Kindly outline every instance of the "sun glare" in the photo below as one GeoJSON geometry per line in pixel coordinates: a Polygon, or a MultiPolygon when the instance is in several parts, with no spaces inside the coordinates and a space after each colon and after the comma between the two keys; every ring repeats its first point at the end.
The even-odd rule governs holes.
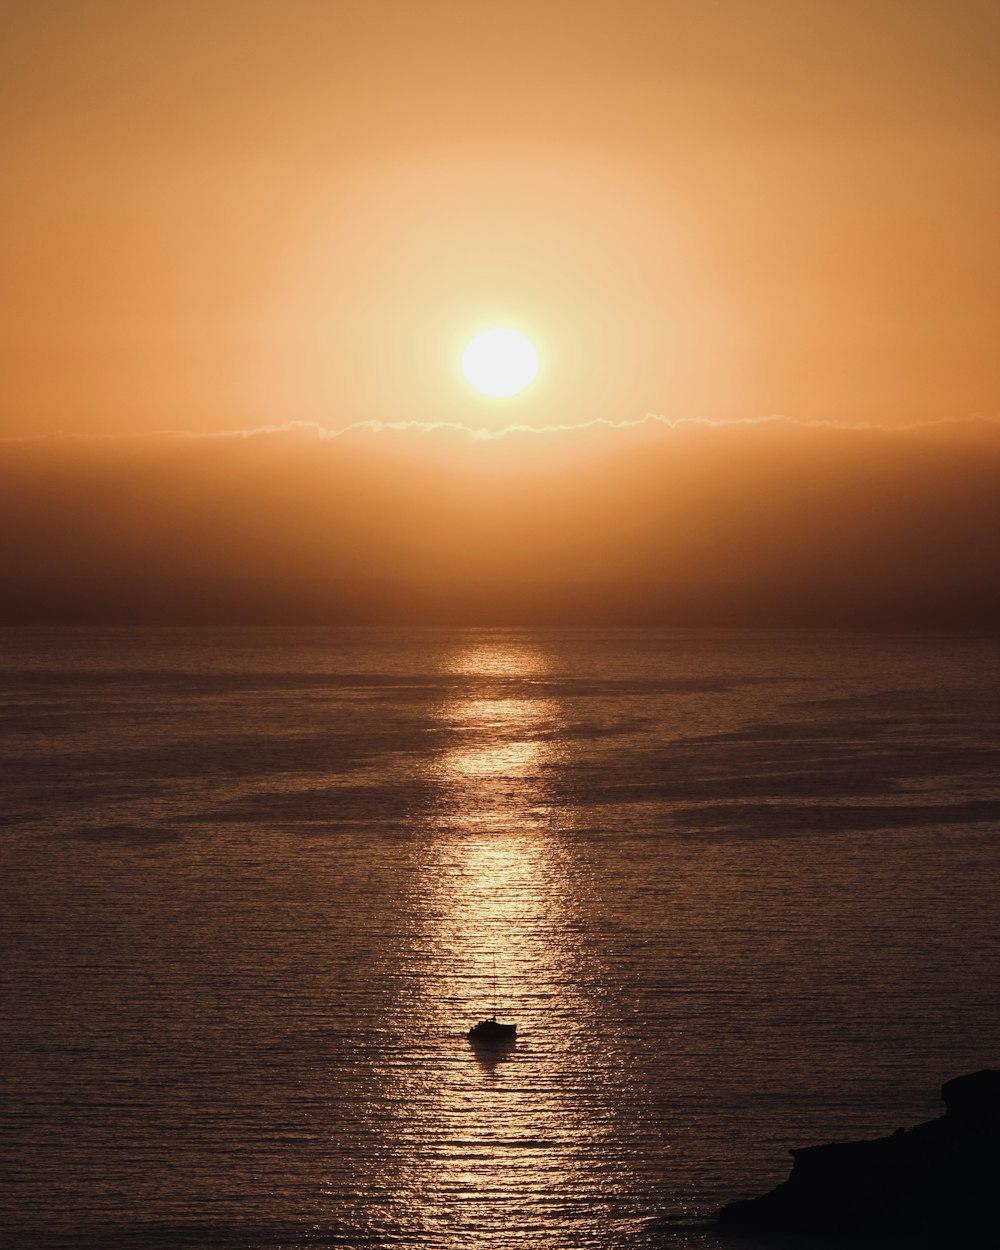
{"type": "Polygon", "coordinates": [[[476,335],[466,346],[462,359],[462,366],[466,378],[476,389],[491,397],[507,397],[518,393],[530,384],[537,373],[538,363],[537,353],[530,341],[518,332],[508,328],[495,327],[476,335]]]}

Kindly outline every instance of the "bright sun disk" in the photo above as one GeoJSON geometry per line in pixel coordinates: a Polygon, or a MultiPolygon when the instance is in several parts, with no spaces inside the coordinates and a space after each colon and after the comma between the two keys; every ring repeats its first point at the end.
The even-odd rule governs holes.
{"type": "Polygon", "coordinates": [[[504,397],[516,394],[529,385],[537,373],[538,363],[537,353],[530,341],[518,332],[508,328],[496,327],[477,334],[466,346],[462,359],[462,366],[466,378],[475,388],[492,397],[504,397]]]}

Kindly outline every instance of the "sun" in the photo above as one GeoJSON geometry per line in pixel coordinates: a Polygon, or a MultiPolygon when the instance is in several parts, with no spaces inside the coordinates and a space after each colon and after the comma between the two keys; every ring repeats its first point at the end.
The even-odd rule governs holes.
{"type": "Polygon", "coordinates": [[[530,384],[537,373],[538,359],[535,349],[528,339],[516,331],[508,328],[494,327],[478,334],[467,344],[462,357],[462,365],[465,376],[472,386],[487,395],[500,398],[517,394],[530,384]]]}

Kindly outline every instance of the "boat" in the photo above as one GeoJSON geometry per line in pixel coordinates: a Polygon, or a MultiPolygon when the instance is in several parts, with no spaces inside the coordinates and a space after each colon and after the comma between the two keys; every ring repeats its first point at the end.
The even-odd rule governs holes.
{"type": "Polygon", "coordinates": [[[516,1038],[516,1024],[499,1022],[495,1016],[483,1020],[472,1026],[467,1033],[467,1037],[470,1042],[480,1044],[494,1044],[506,1041],[510,1041],[516,1038]]]}
{"type": "Polygon", "coordinates": [[[505,1023],[497,1020],[497,985],[496,960],[494,954],[493,961],[493,1015],[478,1022],[469,1029],[466,1035],[469,1041],[474,1044],[487,1045],[494,1045],[515,1040],[517,1026],[513,1023],[505,1023]]]}

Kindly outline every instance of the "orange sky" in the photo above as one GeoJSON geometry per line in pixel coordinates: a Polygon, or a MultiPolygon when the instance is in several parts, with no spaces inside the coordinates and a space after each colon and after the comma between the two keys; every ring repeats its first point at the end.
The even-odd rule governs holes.
{"type": "Polygon", "coordinates": [[[889,424],[1000,413],[998,87],[1000,8],[990,0],[727,0],[460,2],[361,0],[6,0],[0,57],[0,153],[7,186],[0,209],[0,434],[242,430],[304,419],[335,430],[360,420],[452,421],[478,426],[635,420],[648,413],[726,421],[779,413],[797,420],[889,424]],[[460,378],[457,354],[471,333],[496,321],[520,325],[539,345],[540,380],[515,401],[477,399],[460,378]]]}
{"type": "Polygon", "coordinates": [[[514,0],[6,0],[0,49],[0,290],[0,620],[435,620],[994,624],[1000,607],[995,537],[1000,528],[1000,87],[1000,8],[991,0],[514,0]],[[538,346],[539,376],[519,397],[487,399],[463,380],[459,358],[470,336],[496,323],[520,329],[538,346]]]}

